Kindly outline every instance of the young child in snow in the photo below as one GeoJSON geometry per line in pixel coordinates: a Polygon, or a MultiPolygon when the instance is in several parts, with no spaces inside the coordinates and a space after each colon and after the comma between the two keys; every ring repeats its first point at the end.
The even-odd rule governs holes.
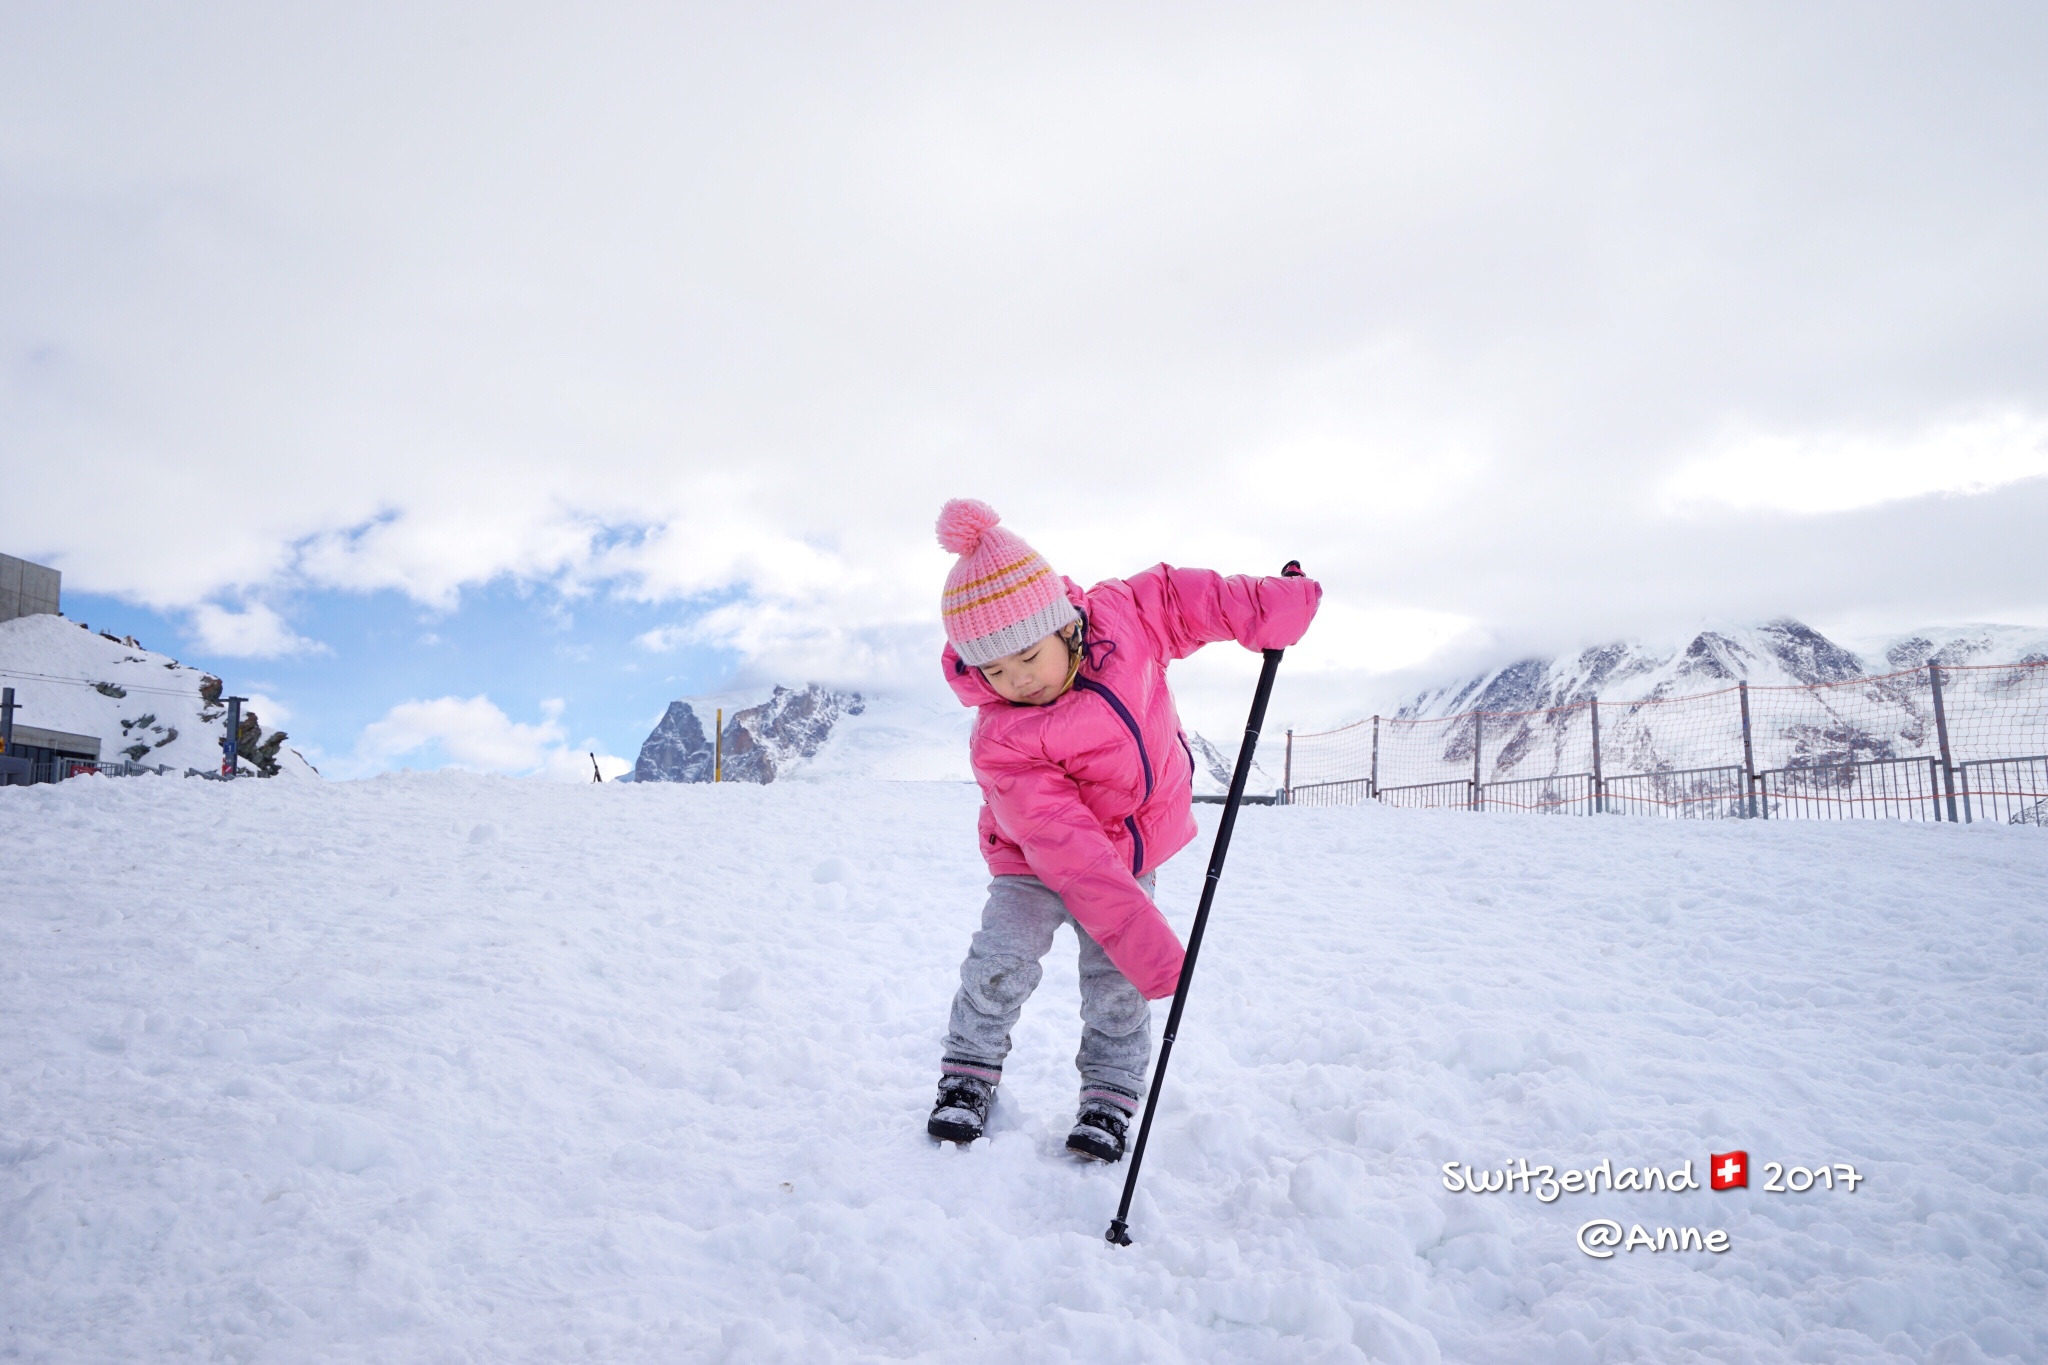
{"type": "Polygon", "coordinates": [[[938,1099],[927,1126],[933,1137],[965,1144],[981,1136],[1022,1006],[1042,977],[1041,961],[1061,923],[1072,923],[1079,941],[1083,1031],[1076,1065],[1082,1079],[1078,1116],[1066,1146],[1081,1156],[1109,1163],[1122,1159],[1128,1121],[1143,1098],[1150,1051],[1150,1001],[1173,994],[1184,957],[1175,933],[1151,900],[1156,868],[1194,838],[1192,758],[1167,685],[1166,666],[1207,644],[1232,638],[1251,650],[1290,646],[1304,635],[1322,590],[1290,564],[1288,577],[1254,578],[1158,565],[1126,580],[1108,580],[1086,591],[1057,574],[983,502],[953,499],[937,520],[940,544],[958,556],[942,595],[945,677],[963,703],[977,709],[970,742],[970,762],[983,795],[978,842],[994,879],[961,973],[943,1054],[938,1099]]]}

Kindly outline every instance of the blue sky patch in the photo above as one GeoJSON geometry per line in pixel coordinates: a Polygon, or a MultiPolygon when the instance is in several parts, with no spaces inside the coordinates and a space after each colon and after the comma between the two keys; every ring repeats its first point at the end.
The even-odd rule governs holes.
{"type": "Polygon", "coordinates": [[[662,627],[684,627],[720,602],[650,605],[601,593],[570,600],[554,588],[502,580],[463,593],[454,611],[437,612],[395,592],[310,591],[279,606],[294,631],[320,648],[282,657],[240,658],[211,653],[197,640],[188,618],[95,593],[65,592],[64,613],[221,676],[232,692],[264,694],[283,704],[292,744],[323,769],[345,776],[402,766],[431,768],[451,760],[437,743],[384,760],[358,752],[363,731],[402,703],[485,695],[515,723],[539,724],[550,698],[562,701],[559,721],[571,749],[593,748],[630,758],[671,699],[712,690],[729,677],[739,660],[730,650],[690,645],[658,653],[635,643],[635,638],[662,627]]]}

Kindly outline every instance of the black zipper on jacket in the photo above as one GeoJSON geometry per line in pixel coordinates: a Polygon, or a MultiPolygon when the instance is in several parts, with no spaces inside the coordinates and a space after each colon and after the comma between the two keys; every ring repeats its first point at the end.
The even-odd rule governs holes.
{"type": "Polygon", "coordinates": [[[1139,727],[1132,714],[1121,700],[1110,688],[1092,679],[1076,677],[1074,687],[1097,693],[1107,701],[1132,734],[1140,756],[1144,779],[1144,800],[1149,800],[1153,787],[1153,774],[1145,744],[1139,727]]]}
{"type": "MultiPolygon", "coordinates": [[[[1091,679],[1077,677],[1073,686],[1096,693],[1104,698],[1131,732],[1140,756],[1144,779],[1144,796],[1141,801],[1149,800],[1153,787],[1153,774],[1147,750],[1139,727],[1132,714],[1118,696],[1106,685],[1091,679]]],[[[1139,875],[1144,863],[1144,845],[1134,815],[1124,817],[1124,823],[1133,841],[1132,871],[1134,876],[1139,875]]]]}

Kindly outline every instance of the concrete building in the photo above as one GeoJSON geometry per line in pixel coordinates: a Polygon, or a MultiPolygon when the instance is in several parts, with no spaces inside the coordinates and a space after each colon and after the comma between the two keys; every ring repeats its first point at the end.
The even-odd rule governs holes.
{"type": "Polygon", "coordinates": [[[69,773],[68,763],[97,764],[101,755],[101,741],[98,737],[38,728],[17,723],[12,726],[12,736],[0,756],[0,785],[22,785],[63,780],[69,773]]]}
{"type": "MultiPolygon", "coordinates": [[[[0,785],[58,780],[67,761],[97,761],[101,749],[99,738],[14,724],[10,712],[0,723],[0,785]]],[[[60,571],[0,553],[0,623],[35,614],[58,614],[61,582],[60,571]]]]}
{"type": "Polygon", "coordinates": [[[36,614],[58,614],[60,609],[61,572],[11,556],[0,553],[0,622],[36,614]]]}

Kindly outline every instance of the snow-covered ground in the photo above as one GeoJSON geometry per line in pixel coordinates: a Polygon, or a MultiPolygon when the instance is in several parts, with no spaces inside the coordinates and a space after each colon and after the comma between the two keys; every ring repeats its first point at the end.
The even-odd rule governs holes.
{"type": "MultiPolygon", "coordinates": [[[[1838,823],[1643,822],[1355,809],[1244,811],[1125,1250],[1102,1241],[1123,1174],[1066,1159],[1077,997],[1068,940],[1025,1017],[990,1139],[961,1152],[923,1137],[945,1008],[981,897],[971,787],[937,783],[569,786],[443,773],[328,784],[90,778],[0,794],[0,1358],[29,1360],[1198,1361],[2043,1360],[2048,1344],[2048,841],[2038,829],[1838,823]],[[1748,1191],[1452,1194],[1442,1164],[1672,1167],[1740,1147],[1757,1169],[1748,1191]],[[1581,1253],[1573,1233],[1590,1219],[1728,1233],[1728,1251],[1581,1253]],[[1766,1164],[1855,1167],[1859,1184],[1794,1194],[1761,1189],[1766,1164]]],[[[1168,865],[1161,899],[1186,926],[1207,840],[1168,865]]]]}

